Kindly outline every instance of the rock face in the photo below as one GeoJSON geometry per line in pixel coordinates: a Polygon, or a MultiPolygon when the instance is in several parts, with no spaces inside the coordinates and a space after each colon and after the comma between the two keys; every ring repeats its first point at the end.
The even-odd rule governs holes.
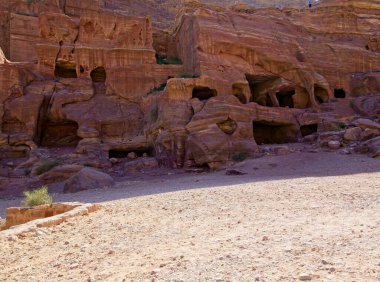
{"type": "Polygon", "coordinates": [[[94,189],[112,186],[114,184],[114,180],[108,175],[94,169],[87,168],[83,168],[77,173],[68,179],[65,184],[64,191],[66,193],[72,193],[81,191],[85,190],[94,189]]]}
{"type": "Polygon", "coordinates": [[[259,146],[265,144],[282,144],[297,141],[321,131],[339,131],[340,120],[352,120],[354,115],[365,116],[368,121],[350,125],[358,128],[339,133],[329,133],[311,138],[326,147],[331,142],[358,142],[376,137],[378,128],[372,126],[379,117],[380,45],[379,29],[380,5],[371,1],[322,1],[311,9],[292,9],[293,5],[302,8],[302,1],[293,1],[283,9],[260,9],[264,1],[246,1],[246,4],[234,5],[233,1],[191,1],[185,5],[182,1],[134,1],[100,0],[32,1],[12,0],[8,5],[0,5],[0,35],[1,47],[4,51],[0,51],[0,158],[28,157],[37,147],[60,148],[70,147],[75,148],[68,157],[67,165],[83,165],[107,169],[133,152],[138,157],[154,157],[160,165],[180,168],[184,166],[220,168],[231,162],[260,155],[259,146]],[[172,24],[172,31],[161,29],[172,24]]]}

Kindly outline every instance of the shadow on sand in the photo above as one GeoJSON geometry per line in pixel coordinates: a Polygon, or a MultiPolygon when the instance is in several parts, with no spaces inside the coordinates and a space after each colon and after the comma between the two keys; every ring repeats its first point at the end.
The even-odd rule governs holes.
{"type": "MultiPolygon", "coordinates": [[[[131,198],[186,190],[216,188],[231,186],[231,190],[236,185],[244,184],[250,187],[260,188],[260,182],[284,180],[302,178],[315,178],[315,182],[320,177],[338,176],[345,177],[355,174],[367,173],[369,178],[373,178],[373,182],[380,187],[380,160],[370,158],[364,155],[341,155],[335,152],[321,152],[317,153],[295,153],[283,156],[268,156],[257,159],[247,160],[233,167],[248,173],[244,175],[234,176],[229,176],[225,174],[225,170],[208,173],[203,173],[199,174],[179,172],[168,175],[152,176],[145,176],[141,179],[138,174],[133,179],[117,183],[114,187],[110,188],[90,190],[72,194],[64,194],[58,193],[54,195],[54,201],[76,201],[94,203],[99,203],[131,198]]],[[[0,216],[4,216],[5,208],[11,206],[18,205],[21,199],[0,199],[0,216]]]]}

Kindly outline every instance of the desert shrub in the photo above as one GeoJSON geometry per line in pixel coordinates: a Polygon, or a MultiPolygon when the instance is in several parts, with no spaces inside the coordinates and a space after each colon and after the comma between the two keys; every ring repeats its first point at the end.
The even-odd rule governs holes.
{"type": "Polygon", "coordinates": [[[174,57],[170,57],[168,58],[164,56],[160,55],[156,55],[156,60],[157,64],[164,65],[181,65],[183,64],[180,58],[174,57]]]}
{"type": "Polygon", "coordinates": [[[49,171],[55,167],[59,165],[59,163],[55,161],[48,161],[44,162],[36,168],[35,173],[36,175],[40,175],[44,173],[49,171]]]}
{"type": "Polygon", "coordinates": [[[46,1],[44,0],[23,0],[29,5],[35,3],[42,3],[46,1]]]}
{"type": "Polygon", "coordinates": [[[248,156],[247,152],[243,151],[238,151],[240,152],[235,152],[232,156],[232,160],[236,162],[241,162],[247,159],[248,157],[248,156]]]}
{"type": "Polygon", "coordinates": [[[344,122],[339,122],[338,125],[339,128],[342,129],[346,129],[347,126],[346,125],[344,122]]]}
{"type": "Polygon", "coordinates": [[[176,57],[170,57],[167,59],[168,63],[168,64],[177,65],[182,65],[183,63],[181,59],[176,57]]]}
{"type": "Polygon", "coordinates": [[[35,206],[47,204],[51,204],[53,201],[51,196],[49,195],[47,186],[43,186],[33,191],[25,191],[24,194],[24,199],[22,203],[23,206],[33,207],[35,206]]]}
{"type": "Polygon", "coordinates": [[[149,92],[148,94],[153,94],[151,93],[159,92],[165,90],[165,88],[167,84],[168,83],[164,83],[160,85],[160,86],[152,88],[149,92]]]}
{"type": "Polygon", "coordinates": [[[343,122],[337,122],[339,123],[335,123],[331,126],[331,130],[334,131],[340,131],[346,129],[347,125],[343,122]]]}

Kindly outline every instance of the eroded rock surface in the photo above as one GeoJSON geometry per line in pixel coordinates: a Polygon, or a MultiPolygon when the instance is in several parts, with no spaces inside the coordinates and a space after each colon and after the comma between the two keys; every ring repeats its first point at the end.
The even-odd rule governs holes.
{"type": "Polygon", "coordinates": [[[88,168],[83,168],[77,173],[69,178],[65,184],[64,191],[66,193],[72,193],[92,189],[99,189],[99,188],[112,186],[114,184],[114,180],[108,175],[97,170],[88,168]]]}
{"type": "MultiPolygon", "coordinates": [[[[245,4],[233,5],[232,1],[191,1],[186,4],[181,1],[144,2],[107,0],[103,1],[32,1],[13,0],[9,5],[0,5],[0,34],[1,44],[0,61],[0,175],[19,177],[29,176],[34,166],[50,156],[35,156],[40,147],[48,148],[47,153],[66,156],[59,165],[93,167],[121,175],[143,168],[146,158],[155,158],[146,166],[165,166],[175,168],[221,168],[231,163],[263,155],[262,145],[307,141],[323,147],[364,152],[377,156],[375,146],[360,145],[379,136],[380,48],[379,27],[380,5],[371,1],[322,1],[310,10],[299,1],[292,1],[287,7],[262,9],[263,1],[249,1],[245,4]],[[132,164],[123,164],[132,153],[138,159],[132,164]]],[[[53,182],[66,178],[67,173],[55,170],[39,180],[53,182]]]]}

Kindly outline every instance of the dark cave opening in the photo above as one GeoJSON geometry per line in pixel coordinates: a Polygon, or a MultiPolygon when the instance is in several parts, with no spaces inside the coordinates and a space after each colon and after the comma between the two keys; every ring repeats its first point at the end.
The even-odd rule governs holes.
{"type": "Polygon", "coordinates": [[[305,136],[311,135],[317,132],[318,130],[318,124],[312,124],[308,125],[304,125],[300,127],[301,132],[302,136],[303,137],[307,137],[305,136]]]}
{"type": "Polygon", "coordinates": [[[77,78],[76,68],[76,64],[71,62],[67,62],[59,61],[60,62],[56,62],[55,69],[54,73],[55,77],[66,78],[77,78]]]}
{"type": "Polygon", "coordinates": [[[294,108],[293,94],[294,96],[295,94],[295,90],[293,89],[294,90],[285,91],[281,91],[276,94],[280,107],[285,107],[294,108]]]}
{"type": "Polygon", "coordinates": [[[50,121],[44,122],[41,129],[41,134],[40,145],[48,147],[63,147],[76,146],[81,139],[77,134],[78,126],[77,122],[65,120],[67,121],[52,122],[50,121]]]}
{"type": "Polygon", "coordinates": [[[149,157],[153,156],[153,154],[152,149],[128,149],[120,148],[117,148],[109,150],[109,158],[116,158],[118,159],[127,158],[129,153],[134,153],[138,156],[136,157],[143,157],[144,155],[149,157]]]}
{"type": "Polygon", "coordinates": [[[253,128],[253,133],[256,143],[260,145],[265,144],[282,144],[289,143],[297,141],[297,135],[298,131],[296,129],[294,125],[287,125],[265,122],[258,122],[254,121],[252,124],[253,128]]]}
{"type": "Polygon", "coordinates": [[[246,78],[249,84],[250,89],[251,93],[251,97],[250,101],[258,104],[262,106],[273,107],[273,103],[269,95],[267,90],[271,88],[272,87],[274,82],[278,77],[274,76],[266,75],[256,75],[246,74],[246,78]]]}
{"type": "Polygon", "coordinates": [[[346,93],[344,89],[334,89],[334,97],[339,99],[343,99],[346,98],[346,93]]]}
{"type": "Polygon", "coordinates": [[[329,96],[327,90],[316,85],[315,86],[314,90],[315,96],[315,98],[318,103],[321,104],[325,103],[329,101],[329,96]]]}
{"type": "Polygon", "coordinates": [[[245,95],[244,94],[243,88],[239,85],[238,84],[234,84],[232,87],[232,92],[235,97],[237,97],[242,104],[246,104],[247,103],[247,99],[245,95]]]}
{"type": "Polygon", "coordinates": [[[324,102],[322,98],[318,96],[316,96],[316,101],[320,104],[322,104],[324,102]]]}
{"type": "Polygon", "coordinates": [[[104,68],[102,67],[98,67],[94,69],[93,69],[90,74],[91,78],[93,82],[103,82],[103,84],[106,80],[106,72],[104,68]]]}
{"type": "Polygon", "coordinates": [[[192,94],[192,98],[197,98],[202,101],[203,100],[207,100],[213,97],[217,96],[217,92],[215,89],[211,89],[208,87],[196,86],[198,87],[194,87],[192,94]]]}
{"type": "Polygon", "coordinates": [[[242,104],[246,104],[247,102],[247,100],[244,94],[242,93],[238,93],[233,95],[236,97],[237,97],[242,104]]]}

